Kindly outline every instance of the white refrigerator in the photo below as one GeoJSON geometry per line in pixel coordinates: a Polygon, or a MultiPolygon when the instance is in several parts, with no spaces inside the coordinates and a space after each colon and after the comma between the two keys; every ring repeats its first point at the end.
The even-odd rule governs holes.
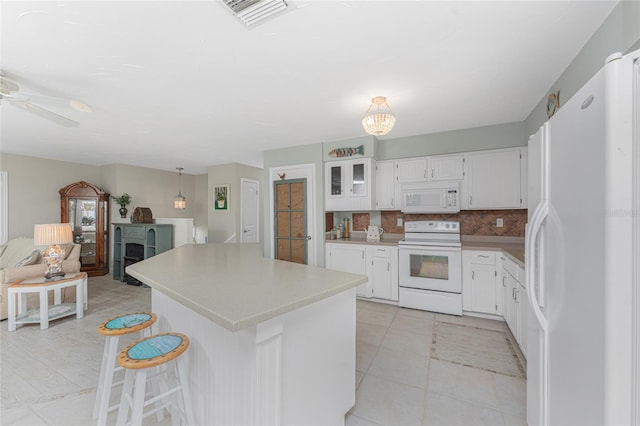
{"type": "Polygon", "coordinates": [[[614,54],[607,58],[604,67],[557,112],[528,142],[529,205],[525,255],[529,304],[527,326],[527,425],[621,425],[640,424],[640,336],[638,267],[640,256],[639,217],[640,213],[639,142],[640,75],[638,61],[640,50],[627,55],[614,54]]]}

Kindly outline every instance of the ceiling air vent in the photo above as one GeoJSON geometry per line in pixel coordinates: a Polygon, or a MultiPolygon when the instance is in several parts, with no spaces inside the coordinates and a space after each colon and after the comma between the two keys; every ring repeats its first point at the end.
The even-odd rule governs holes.
{"type": "Polygon", "coordinates": [[[253,26],[273,16],[286,10],[289,5],[283,0],[224,0],[224,2],[228,8],[232,11],[234,15],[248,27],[253,26]]]}

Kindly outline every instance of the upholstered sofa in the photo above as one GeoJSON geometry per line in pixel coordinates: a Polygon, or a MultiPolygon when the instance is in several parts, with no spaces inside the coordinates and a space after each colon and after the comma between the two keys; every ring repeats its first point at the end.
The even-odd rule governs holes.
{"type": "MultiPolygon", "coordinates": [[[[0,283],[1,287],[0,298],[0,320],[6,319],[8,315],[8,309],[7,290],[10,284],[22,279],[43,276],[46,270],[46,265],[43,261],[42,252],[46,246],[34,246],[32,238],[20,238],[10,239],[5,245],[0,246],[0,283]]],[[[62,267],[65,272],[79,272],[81,267],[79,259],[81,246],[77,243],[64,246],[66,252],[62,267]]],[[[62,291],[62,303],[75,302],[75,289],[67,288],[62,291]]],[[[40,305],[37,293],[27,295],[27,308],[31,309],[40,305]]],[[[51,291],[50,296],[50,303],[53,303],[53,295],[51,291]]]]}

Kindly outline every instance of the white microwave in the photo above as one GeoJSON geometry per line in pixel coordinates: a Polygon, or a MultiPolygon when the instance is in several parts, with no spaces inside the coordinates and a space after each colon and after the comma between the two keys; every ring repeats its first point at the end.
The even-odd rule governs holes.
{"type": "Polygon", "coordinates": [[[460,211],[460,190],[458,182],[447,182],[435,183],[418,182],[412,183],[401,184],[401,211],[404,213],[456,213],[460,211]]]}

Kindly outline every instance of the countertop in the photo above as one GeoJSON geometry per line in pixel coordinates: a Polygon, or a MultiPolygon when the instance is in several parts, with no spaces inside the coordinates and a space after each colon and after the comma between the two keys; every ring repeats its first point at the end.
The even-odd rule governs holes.
{"type": "Polygon", "coordinates": [[[468,236],[462,236],[462,249],[473,250],[498,251],[502,251],[514,260],[519,266],[524,267],[525,255],[524,242],[524,238],[516,237],[490,237],[468,236]]]}
{"type": "MultiPolygon", "coordinates": [[[[472,250],[503,251],[512,258],[515,262],[524,268],[524,238],[520,237],[468,236],[464,234],[461,238],[462,242],[462,249],[472,250]]],[[[380,241],[367,241],[365,233],[352,232],[349,239],[325,239],[326,243],[379,245],[398,246],[398,242],[404,238],[404,234],[383,234],[380,241]]]]}
{"type": "Polygon", "coordinates": [[[367,241],[366,237],[366,233],[360,232],[355,231],[350,233],[350,237],[345,239],[346,238],[336,239],[330,239],[325,236],[325,243],[345,243],[358,244],[377,245],[381,245],[398,246],[398,241],[404,238],[404,234],[384,234],[384,232],[380,238],[380,241],[367,241]]]}
{"type": "Polygon", "coordinates": [[[126,267],[127,273],[230,331],[237,331],[356,287],[368,280],[365,276],[271,259],[263,256],[262,246],[258,244],[187,244],[126,267]]]}

